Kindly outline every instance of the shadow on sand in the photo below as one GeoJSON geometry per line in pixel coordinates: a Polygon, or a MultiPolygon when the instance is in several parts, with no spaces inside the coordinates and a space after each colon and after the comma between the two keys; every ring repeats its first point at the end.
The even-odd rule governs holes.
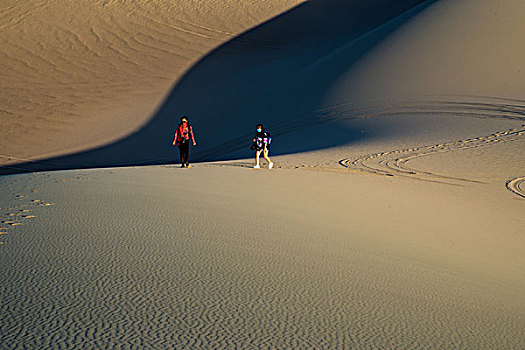
{"type": "Polygon", "coordinates": [[[192,162],[230,159],[253,156],[249,148],[254,127],[259,122],[263,122],[274,137],[273,155],[286,154],[325,148],[356,141],[361,135],[351,129],[339,127],[330,132],[330,137],[313,137],[314,143],[304,138],[306,128],[324,120],[331,121],[330,115],[338,112],[322,106],[323,95],[338,77],[378,43],[437,0],[376,0],[372,1],[326,0],[310,0],[234,38],[211,52],[191,68],[176,85],[154,117],[141,129],[116,142],[90,150],[42,160],[11,165],[0,168],[0,175],[27,172],[173,163],[178,157],[178,152],[171,144],[175,127],[181,115],[188,115],[195,130],[198,147],[191,151],[192,162]],[[277,142],[287,134],[287,142],[277,142]],[[301,129],[300,137],[293,133],[301,129]],[[344,50],[344,55],[337,57],[344,50]]]}

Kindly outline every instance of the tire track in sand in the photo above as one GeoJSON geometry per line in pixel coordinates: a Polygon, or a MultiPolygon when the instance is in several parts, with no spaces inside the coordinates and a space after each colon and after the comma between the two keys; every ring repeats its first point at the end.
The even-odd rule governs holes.
{"type": "MultiPolygon", "coordinates": [[[[524,126],[494,133],[490,135],[434,145],[403,149],[389,151],[340,160],[338,164],[350,169],[379,175],[409,177],[414,179],[458,185],[458,182],[466,182],[483,183],[477,180],[443,175],[432,172],[424,171],[410,167],[406,164],[415,159],[422,157],[445,152],[449,152],[479,148],[505,142],[511,142],[525,138],[525,124],[524,126]]],[[[523,186],[525,182],[525,177],[511,180],[506,184],[507,189],[516,194],[525,198],[525,192],[523,186]]]]}
{"type": "Polygon", "coordinates": [[[520,177],[508,181],[506,184],[506,188],[510,191],[519,196],[523,198],[525,198],[525,177],[520,177]]]}

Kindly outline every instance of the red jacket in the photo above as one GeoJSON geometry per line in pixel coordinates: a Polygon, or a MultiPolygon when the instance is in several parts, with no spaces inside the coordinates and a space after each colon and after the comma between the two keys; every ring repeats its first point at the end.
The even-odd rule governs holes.
{"type": "Polygon", "coordinates": [[[184,124],[185,123],[180,123],[177,128],[174,136],[174,140],[172,141],[176,142],[177,146],[181,145],[183,139],[190,140],[195,144],[195,140],[192,128],[188,123],[184,124]]]}

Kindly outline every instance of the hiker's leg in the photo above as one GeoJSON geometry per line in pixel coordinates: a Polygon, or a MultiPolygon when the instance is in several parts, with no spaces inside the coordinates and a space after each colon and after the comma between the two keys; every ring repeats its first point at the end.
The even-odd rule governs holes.
{"type": "Polygon", "coordinates": [[[269,152],[268,149],[264,149],[263,154],[264,159],[269,163],[272,163],[268,155],[269,152]]]}
{"type": "Polygon", "coordinates": [[[185,164],[185,154],[183,145],[180,145],[179,148],[180,156],[180,160],[181,164],[185,164]]]}
{"type": "Polygon", "coordinates": [[[260,155],[262,150],[257,150],[256,153],[256,165],[260,165],[260,155]]]}
{"type": "Polygon", "coordinates": [[[189,164],[189,142],[188,142],[186,143],[185,144],[184,152],[185,160],[186,164],[189,164]]]}

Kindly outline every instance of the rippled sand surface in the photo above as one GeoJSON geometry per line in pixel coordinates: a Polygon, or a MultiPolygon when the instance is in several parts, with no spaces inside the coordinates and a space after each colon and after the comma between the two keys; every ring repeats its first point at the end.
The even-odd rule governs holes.
{"type": "Polygon", "coordinates": [[[2,211],[15,214],[28,209],[35,219],[18,218],[23,225],[9,228],[0,253],[0,319],[2,343],[7,348],[343,348],[470,348],[519,349],[525,344],[523,284],[522,207],[514,205],[511,194],[499,203],[504,210],[500,221],[516,223],[499,227],[483,217],[491,203],[471,199],[451,186],[437,192],[433,184],[398,179],[385,186],[382,177],[352,176],[332,172],[277,169],[271,171],[212,165],[190,169],[160,167],[77,171],[2,177],[2,211]],[[498,241],[475,240],[491,234],[497,230],[498,241]],[[492,258],[484,259],[482,251],[489,249],[492,258]],[[459,227],[470,227],[471,235],[459,227]]]}

